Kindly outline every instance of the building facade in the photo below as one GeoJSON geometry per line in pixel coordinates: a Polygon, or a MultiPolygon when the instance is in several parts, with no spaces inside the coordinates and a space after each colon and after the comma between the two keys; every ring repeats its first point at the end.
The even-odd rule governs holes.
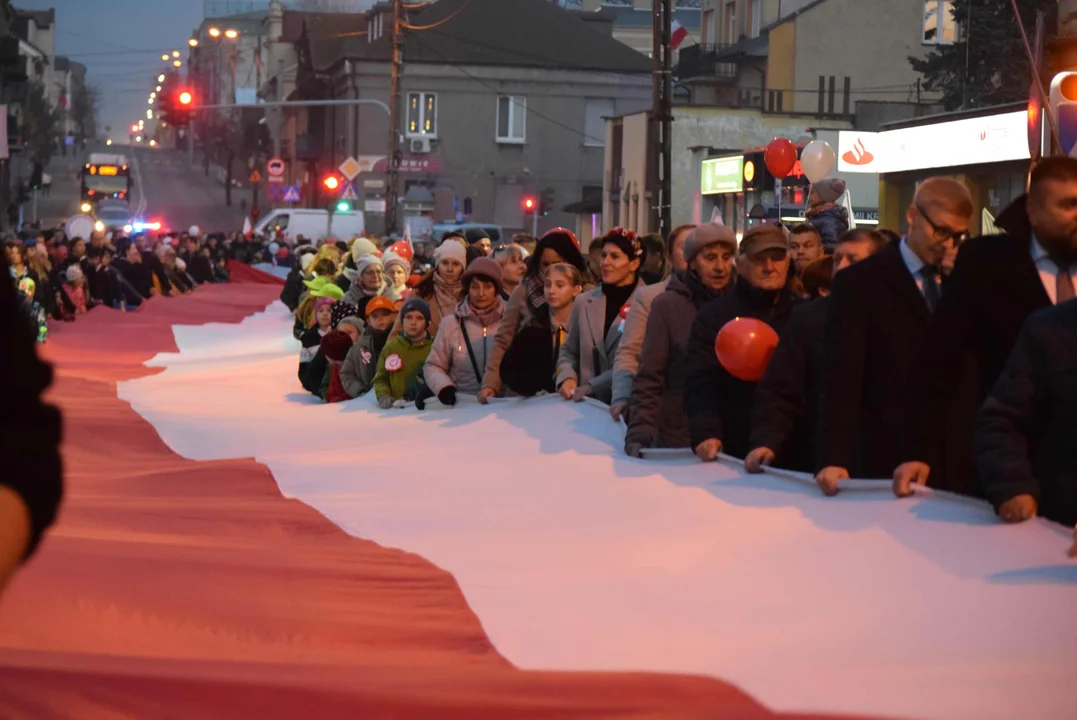
{"type": "MultiPolygon", "coordinates": [[[[581,12],[586,15],[596,15],[609,23],[611,36],[639,52],[651,58],[653,51],[653,0],[624,0],[624,2],[612,3],[607,0],[582,0],[580,4],[581,12]]],[[[701,12],[697,2],[696,7],[687,7],[688,3],[674,1],[673,20],[681,25],[688,33],[679,47],[684,48],[697,44],[701,35],[701,12]]]]}

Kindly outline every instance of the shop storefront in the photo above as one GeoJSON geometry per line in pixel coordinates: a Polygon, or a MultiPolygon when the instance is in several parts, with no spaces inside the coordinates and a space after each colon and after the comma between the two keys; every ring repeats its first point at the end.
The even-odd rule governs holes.
{"type": "Polygon", "coordinates": [[[905,228],[905,215],[917,186],[928,177],[943,175],[958,178],[970,188],[976,206],[971,229],[975,234],[981,231],[984,209],[994,218],[1025,190],[1030,159],[1026,108],[1023,103],[977,111],[931,116],[889,125],[877,133],[840,131],[838,143],[838,166],[842,173],[878,173],[880,183],[879,198],[879,225],[902,233],[905,228]]]}

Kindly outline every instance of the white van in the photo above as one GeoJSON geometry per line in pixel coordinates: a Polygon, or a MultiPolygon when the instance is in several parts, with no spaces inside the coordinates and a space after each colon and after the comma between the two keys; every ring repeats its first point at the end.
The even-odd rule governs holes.
{"type": "Polygon", "coordinates": [[[254,226],[254,233],[274,237],[277,230],[282,231],[289,240],[294,241],[300,234],[309,239],[321,239],[327,237],[336,237],[345,241],[354,236],[362,235],[365,229],[363,212],[359,211],[333,212],[331,219],[328,210],[320,209],[280,208],[271,211],[254,226]]]}
{"type": "Polygon", "coordinates": [[[494,224],[480,223],[465,223],[446,222],[435,224],[432,229],[431,237],[435,245],[440,245],[444,237],[448,232],[453,231],[464,233],[471,229],[481,229],[486,231],[491,240],[491,244],[495,246],[501,242],[502,238],[502,230],[500,226],[494,224]]]}

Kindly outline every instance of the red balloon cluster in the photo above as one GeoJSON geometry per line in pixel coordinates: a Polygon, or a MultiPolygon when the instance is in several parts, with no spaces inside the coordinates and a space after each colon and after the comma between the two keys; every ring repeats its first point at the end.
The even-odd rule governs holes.
{"type": "Polygon", "coordinates": [[[408,242],[402,240],[392,244],[389,250],[408,261],[409,263],[413,261],[413,250],[411,246],[408,242]]]}
{"type": "Polygon", "coordinates": [[[766,323],[758,319],[738,317],[725,324],[718,333],[715,342],[715,351],[720,364],[733,376],[746,382],[758,382],[762,378],[779,341],[777,333],[766,323]]]}
{"type": "Polygon", "coordinates": [[[796,148],[791,141],[786,138],[776,138],[767,145],[764,154],[764,161],[769,171],[774,177],[779,179],[787,177],[793,170],[798,158],[796,148]]]}

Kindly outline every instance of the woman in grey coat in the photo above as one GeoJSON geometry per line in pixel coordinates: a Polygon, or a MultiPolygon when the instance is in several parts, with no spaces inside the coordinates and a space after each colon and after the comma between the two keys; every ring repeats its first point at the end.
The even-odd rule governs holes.
{"type": "Polygon", "coordinates": [[[601,239],[602,255],[601,267],[602,281],[600,287],[577,297],[570,317],[568,333],[559,355],[557,377],[557,388],[565,399],[581,401],[589,395],[609,405],[612,398],[612,370],[623,328],[623,320],[630,297],[638,285],[639,270],[646,258],[646,252],[635,233],[616,227],[601,239]]]}
{"type": "Polygon", "coordinates": [[[443,405],[455,405],[457,392],[476,396],[480,391],[488,359],[492,351],[495,333],[504,312],[504,302],[501,297],[502,277],[500,265],[492,258],[482,257],[472,261],[460,278],[467,295],[451,315],[443,318],[423,368],[424,380],[431,391],[443,405]]]}

